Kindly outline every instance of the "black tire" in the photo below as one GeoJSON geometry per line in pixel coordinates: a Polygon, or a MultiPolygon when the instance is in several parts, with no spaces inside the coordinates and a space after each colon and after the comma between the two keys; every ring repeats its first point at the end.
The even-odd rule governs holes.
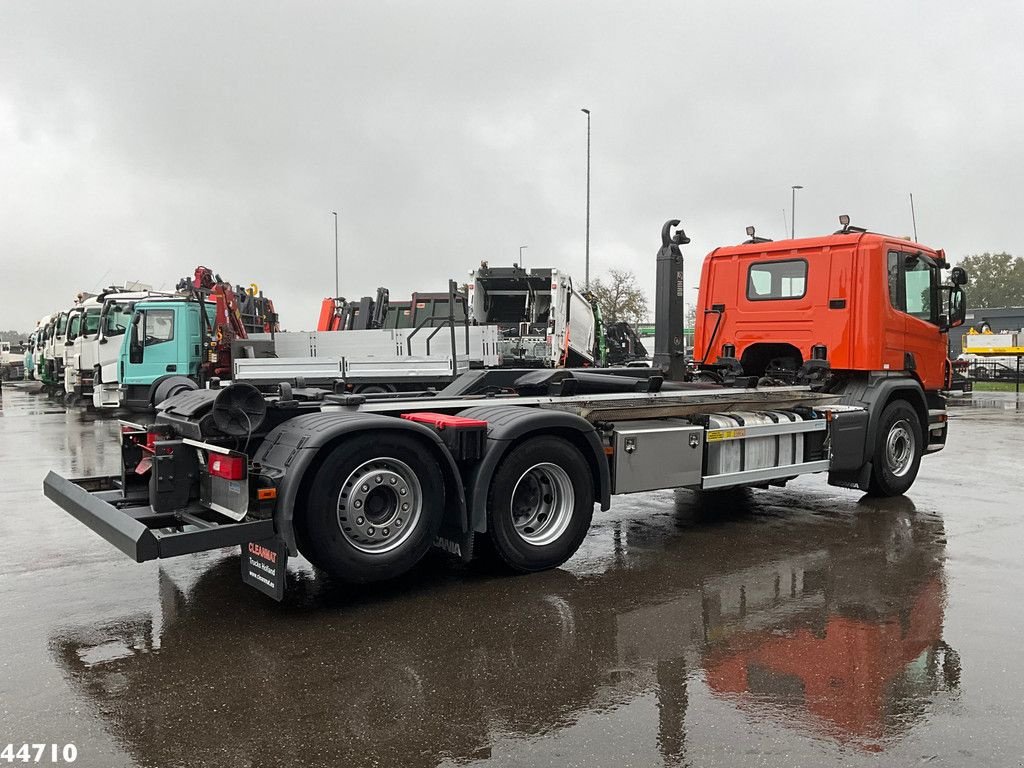
{"type": "Polygon", "coordinates": [[[378,434],[359,435],[346,440],[333,450],[316,472],[305,508],[297,511],[295,521],[297,545],[304,556],[314,565],[344,581],[364,583],[396,578],[416,565],[431,547],[440,525],[444,509],[445,489],[441,468],[431,452],[414,439],[401,434],[378,434]],[[413,505],[403,512],[403,504],[413,505]]]}
{"type": "Polygon", "coordinates": [[[569,441],[556,437],[534,437],[523,442],[502,459],[491,481],[487,505],[487,519],[489,538],[496,555],[509,567],[519,572],[533,572],[557,567],[570,558],[580,546],[590,526],[594,502],[592,472],[582,453],[569,441]]]}
{"type": "Polygon", "coordinates": [[[150,393],[150,405],[153,409],[168,399],[184,392],[198,390],[199,386],[197,382],[184,376],[171,376],[157,381],[151,386],[150,393]]]}
{"type": "Polygon", "coordinates": [[[872,456],[872,471],[868,492],[874,496],[890,497],[903,494],[911,487],[917,475],[924,448],[924,437],[917,411],[905,400],[895,400],[886,406],[880,417],[875,437],[875,444],[872,456]]]}

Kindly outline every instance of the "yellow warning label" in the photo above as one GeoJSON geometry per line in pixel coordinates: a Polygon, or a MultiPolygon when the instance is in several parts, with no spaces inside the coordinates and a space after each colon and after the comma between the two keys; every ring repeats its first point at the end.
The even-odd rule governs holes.
{"type": "Polygon", "coordinates": [[[718,441],[727,440],[745,437],[746,433],[746,429],[717,429],[713,430],[709,430],[706,435],[706,442],[718,441]]]}

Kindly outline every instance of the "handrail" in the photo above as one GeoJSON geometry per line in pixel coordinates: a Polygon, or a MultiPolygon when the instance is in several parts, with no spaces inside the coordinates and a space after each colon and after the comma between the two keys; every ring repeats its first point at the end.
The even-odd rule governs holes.
{"type": "MultiPolygon", "coordinates": [[[[453,372],[457,372],[457,351],[454,308],[458,300],[462,304],[463,310],[463,322],[465,330],[465,353],[468,358],[470,354],[469,325],[469,311],[467,297],[459,293],[456,282],[449,279],[449,289],[448,318],[440,318],[440,324],[435,327],[426,340],[426,355],[430,355],[431,340],[441,330],[447,326],[450,330],[450,344],[453,363],[453,372]]],[[[423,328],[433,324],[438,318],[432,316],[423,319],[407,337],[407,353],[412,357],[412,339],[423,328]]]]}

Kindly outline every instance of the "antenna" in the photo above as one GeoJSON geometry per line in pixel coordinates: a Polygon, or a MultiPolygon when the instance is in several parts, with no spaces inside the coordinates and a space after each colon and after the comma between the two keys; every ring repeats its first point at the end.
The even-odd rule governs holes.
{"type": "Polygon", "coordinates": [[[789,233],[788,228],[788,220],[786,214],[786,208],[782,208],[782,213],[784,228],[784,232],[787,236],[791,237],[791,233],[789,233]]]}
{"type": "Polygon", "coordinates": [[[918,242],[917,232],[916,225],[916,218],[914,206],[913,196],[912,192],[909,194],[913,228],[914,240],[916,242],[918,242]]]}
{"type": "Polygon", "coordinates": [[[95,290],[99,290],[102,285],[103,281],[111,271],[113,267],[109,267],[103,274],[97,282],[95,290]]]}

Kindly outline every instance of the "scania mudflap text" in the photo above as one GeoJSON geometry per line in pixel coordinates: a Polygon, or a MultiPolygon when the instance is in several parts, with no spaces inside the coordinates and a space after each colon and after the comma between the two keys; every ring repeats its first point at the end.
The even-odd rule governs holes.
{"type": "MultiPolygon", "coordinates": [[[[948,287],[938,284],[941,254],[898,239],[845,228],[833,236],[771,244],[762,238],[708,255],[703,268],[697,346],[706,361],[712,348],[724,350],[711,364],[682,365],[677,334],[659,334],[655,351],[663,369],[470,371],[441,391],[401,397],[348,395],[284,386],[271,397],[244,383],[182,393],[162,403],[153,426],[121,425],[121,475],[70,480],[51,472],[44,482],[44,494],[138,562],[241,544],[243,580],[281,600],[288,557],[300,553],[316,566],[352,583],[394,578],[412,568],[434,544],[468,561],[480,536],[489,539],[485,552],[522,573],[556,567],[573,555],[589,529],[595,502],[607,510],[612,495],[668,488],[716,489],[781,485],[804,473],[827,472],[829,482],[891,497],[911,488],[923,454],[943,448],[947,430],[944,401],[932,375],[945,367],[945,330],[963,320],[962,271],[948,287]],[[925,313],[934,320],[929,338],[906,318],[925,313]],[[928,309],[911,316],[905,296],[921,301],[922,291],[929,293],[928,309]],[[907,276],[921,265],[927,278],[923,287],[907,276]]],[[[658,317],[681,317],[682,231],[667,223],[658,257],[658,317]]]]}

